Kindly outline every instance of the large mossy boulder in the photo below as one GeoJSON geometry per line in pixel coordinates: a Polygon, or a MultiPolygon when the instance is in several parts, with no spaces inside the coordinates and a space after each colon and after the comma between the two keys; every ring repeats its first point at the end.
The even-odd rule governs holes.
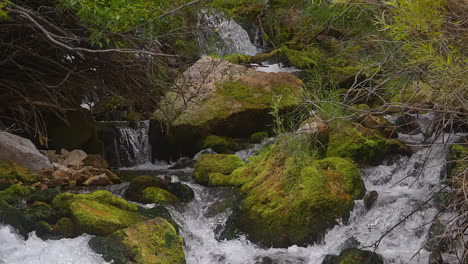
{"type": "Polygon", "coordinates": [[[381,256],[374,252],[365,250],[361,250],[356,248],[350,248],[342,251],[339,256],[334,256],[330,255],[326,256],[322,264],[378,264],[383,264],[384,262],[381,256]]]}
{"type": "Polygon", "coordinates": [[[35,191],[30,187],[19,184],[15,184],[13,185],[12,185],[8,188],[2,191],[0,191],[0,201],[4,201],[9,204],[12,205],[16,205],[20,200],[33,193],[35,191]]]}
{"type": "Polygon", "coordinates": [[[210,57],[203,57],[191,67],[184,72],[181,77],[176,80],[174,92],[167,93],[160,104],[160,109],[155,112],[150,132],[151,139],[155,152],[153,156],[158,159],[175,159],[181,156],[191,156],[201,149],[205,137],[211,134],[236,138],[247,138],[254,132],[267,130],[273,122],[270,112],[273,106],[278,108],[281,113],[292,109],[299,105],[303,92],[302,83],[295,75],[288,73],[272,73],[260,72],[240,65],[236,65],[223,60],[210,57]]]}
{"type": "Polygon", "coordinates": [[[197,161],[195,165],[194,176],[196,181],[202,185],[211,186],[220,186],[227,185],[229,186],[238,185],[234,183],[236,179],[230,176],[237,168],[242,167],[244,163],[241,158],[235,155],[219,154],[203,154],[197,161]]]}
{"type": "Polygon", "coordinates": [[[178,201],[189,202],[194,199],[194,192],[190,187],[185,184],[178,182],[172,182],[159,178],[148,176],[138,176],[131,181],[125,195],[130,200],[143,203],[173,203],[178,201]]]}
{"type": "Polygon", "coordinates": [[[88,194],[80,194],[76,195],[69,193],[64,193],[57,196],[53,199],[52,203],[55,209],[63,216],[71,218],[78,233],[87,233],[97,235],[107,235],[119,229],[125,228],[137,222],[146,219],[138,213],[138,206],[113,195],[107,191],[101,190],[88,194]]]}
{"type": "Polygon", "coordinates": [[[331,157],[340,157],[349,158],[358,163],[363,164],[376,165],[378,164],[391,154],[410,154],[411,150],[403,143],[395,139],[388,139],[380,135],[378,131],[368,128],[356,123],[346,123],[335,125],[330,136],[328,148],[326,152],[326,156],[331,157]]]}
{"type": "Polygon", "coordinates": [[[146,221],[135,224],[125,229],[119,230],[105,237],[95,237],[90,240],[89,244],[93,250],[100,254],[102,254],[105,260],[109,261],[113,260],[113,263],[118,264],[185,264],[184,243],[183,238],[178,235],[174,227],[162,217],[146,221]]]}
{"type": "Polygon", "coordinates": [[[231,173],[231,177],[241,178],[245,179],[245,184],[241,187],[245,197],[228,221],[228,226],[222,236],[229,238],[238,231],[247,234],[250,240],[269,246],[284,247],[296,244],[301,245],[319,240],[326,230],[336,224],[337,219],[348,217],[350,211],[353,207],[355,199],[362,198],[365,188],[359,170],[351,160],[345,158],[333,157],[317,160],[310,156],[300,154],[292,149],[285,149],[280,141],[251,160],[244,166],[231,173]]]}

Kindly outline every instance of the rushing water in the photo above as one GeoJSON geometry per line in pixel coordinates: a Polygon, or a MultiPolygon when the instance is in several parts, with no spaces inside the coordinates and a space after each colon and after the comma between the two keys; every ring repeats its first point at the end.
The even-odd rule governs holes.
{"type": "MultiPolygon", "coordinates": [[[[322,243],[305,247],[292,246],[288,248],[262,248],[252,243],[244,237],[229,241],[217,241],[217,235],[231,213],[229,209],[217,213],[213,210],[214,206],[225,203],[229,204],[230,199],[235,199],[235,192],[228,188],[207,188],[193,182],[193,169],[169,170],[167,165],[160,164],[153,167],[139,167],[154,170],[143,172],[158,177],[170,176],[174,181],[184,181],[195,191],[195,200],[187,204],[168,207],[181,227],[181,233],[186,243],[187,264],[254,264],[267,263],[290,264],[321,264],[326,254],[337,254],[346,247],[362,247],[371,246],[380,240],[376,252],[382,255],[387,263],[428,263],[429,252],[421,249],[426,241],[429,227],[437,212],[432,201],[426,202],[440,187],[440,178],[444,177],[446,156],[448,147],[445,143],[454,141],[462,136],[443,134],[430,147],[424,144],[423,134],[409,135],[402,134],[399,139],[413,145],[416,151],[411,157],[392,157],[383,165],[368,167],[361,169],[367,191],[376,190],[379,194],[378,199],[370,210],[365,209],[362,200],[357,200],[348,222],[336,226],[327,232],[322,243]],[[404,218],[408,218],[395,228],[392,228],[404,218]]],[[[72,263],[84,264],[105,263],[103,259],[91,251],[87,245],[90,236],[86,235],[71,239],[52,240],[42,241],[33,234],[26,240],[16,235],[10,227],[0,226],[0,263],[10,264],[21,263],[72,263]]],[[[118,196],[122,195],[127,185],[123,184],[107,188],[118,196]]],[[[262,146],[258,145],[249,150],[236,153],[245,159],[262,146]]],[[[271,143],[270,139],[263,144],[271,143]]]]}

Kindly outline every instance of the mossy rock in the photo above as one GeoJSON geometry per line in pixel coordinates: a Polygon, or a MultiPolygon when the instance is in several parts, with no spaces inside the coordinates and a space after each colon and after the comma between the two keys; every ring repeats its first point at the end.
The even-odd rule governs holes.
{"type": "Polygon", "coordinates": [[[72,202],[70,205],[71,218],[80,231],[86,233],[96,235],[107,235],[114,232],[119,229],[125,228],[145,219],[136,212],[127,211],[111,205],[97,202],[92,200],[80,199],[72,202]]]}
{"type": "Polygon", "coordinates": [[[52,232],[55,236],[60,237],[73,237],[76,233],[73,221],[70,218],[66,217],[61,217],[52,228],[52,232]]]}
{"type": "Polygon", "coordinates": [[[170,213],[168,209],[167,209],[163,206],[154,206],[156,207],[149,208],[139,207],[138,209],[138,213],[142,216],[148,219],[152,219],[157,218],[159,217],[164,219],[167,221],[176,229],[177,233],[179,233],[179,226],[175,221],[170,213]]]}
{"type": "Polygon", "coordinates": [[[261,132],[257,132],[251,135],[249,141],[252,143],[259,143],[264,139],[268,137],[268,132],[266,131],[259,131],[261,132]]]}
{"type": "Polygon", "coordinates": [[[177,232],[171,224],[162,218],[157,218],[151,220],[135,224],[125,229],[120,230],[106,237],[95,237],[90,240],[89,244],[93,250],[100,254],[102,254],[105,260],[109,261],[113,260],[115,264],[127,264],[131,263],[138,264],[185,264],[184,243],[183,238],[177,235],[177,232]]]}
{"type": "Polygon", "coordinates": [[[403,143],[393,139],[387,139],[383,137],[376,131],[372,129],[366,128],[359,124],[355,123],[348,123],[343,126],[337,127],[331,132],[328,148],[326,152],[326,156],[331,157],[340,157],[349,158],[358,163],[365,164],[376,165],[383,161],[387,157],[391,154],[398,153],[405,153],[410,150],[405,150],[405,146],[403,143]]]}
{"type": "Polygon", "coordinates": [[[242,174],[250,178],[242,187],[245,197],[228,221],[230,226],[225,230],[229,232],[236,229],[245,234],[253,241],[269,246],[280,247],[287,247],[295,244],[302,245],[318,241],[327,229],[333,227],[336,223],[336,219],[347,218],[354,205],[354,200],[362,198],[365,188],[359,170],[351,160],[337,157],[318,160],[288,152],[281,148],[281,144],[277,143],[259,156],[251,160],[247,164],[236,171],[242,170],[242,174]]]}
{"type": "Polygon", "coordinates": [[[0,162],[0,190],[4,190],[12,185],[16,183],[22,183],[28,185],[39,181],[40,177],[36,174],[33,173],[26,168],[22,167],[14,162],[0,162]]]}
{"type": "Polygon", "coordinates": [[[63,215],[70,215],[71,211],[71,204],[76,201],[83,200],[90,200],[98,202],[98,203],[107,204],[126,211],[134,212],[138,210],[138,206],[134,204],[128,202],[124,199],[113,195],[110,191],[100,190],[87,194],[79,194],[77,195],[69,193],[63,193],[55,197],[52,201],[53,206],[63,215]]]}
{"type": "Polygon", "coordinates": [[[240,167],[244,165],[242,159],[235,155],[219,154],[203,154],[197,161],[195,165],[194,176],[196,181],[202,185],[213,186],[231,185],[230,182],[231,177],[228,176],[235,170],[240,167]]]}
{"type": "Polygon", "coordinates": [[[447,175],[450,177],[456,177],[460,175],[467,167],[468,166],[466,160],[468,157],[468,148],[466,144],[466,138],[465,140],[465,144],[455,144],[450,147],[450,150],[447,159],[448,160],[447,175]]]}
{"type": "Polygon", "coordinates": [[[205,149],[210,148],[216,152],[219,153],[224,153],[229,149],[231,145],[228,139],[227,138],[214,135],[208,135],[203,141],[202,148],[205,149]]]}
{"type": "Polygon", "coordinates": [[[185,202],[189,202],[194,199],[194,194],[192,189],[188,186],[184,184],[179,182],[173,183],[169,181],[154,177],[148,176],[138,176],[131,181],[129,186],[125,194],[127,198],[133,201],[145,203],[150,202],[144,196],[144,190],[150,187],[155,187],[166,191],[176,197],[176,199],[185,202]]]}
{"type": "Polygon", "coordinates": [[[384,264],[383,258],[378,254],[374,252],[365,250],[361,250],[356,248],[351,248],[342,251],[339,256],[332,256],[330,255],[326,256],[322,264],[364,264],[362,263],[371,264],[384,264]]]}
{"type": "Polygon", "coordinates": [[[19,184],[15,184],[13,185],[12,185],[8,188],[2,191],[0,191],[0,200],[2,200],[6,202],[11,205],[15,205],[17,203],[22,199],[27,196],[33,193],[35,191],[30,187],[19,184]]]}
{"type": "Polygon", "coordinates": [[[54,188],[47,188],[49,189],[40,190],[35,192],[27,197],[26,198],[27,201],[29,202],[42,201],[40,202],[50,203],[55,197],[61,193],[60,191],[54,188]]]}
{"type": "Polygon", "coordinates": [[[142,201],[145,203],[150,203],[167,204],[174,203],[179,201],[178,198],[171,193],[163,189],[156,187],[150,187],[145,189],[144,188],[142,195],[142,201]]]}

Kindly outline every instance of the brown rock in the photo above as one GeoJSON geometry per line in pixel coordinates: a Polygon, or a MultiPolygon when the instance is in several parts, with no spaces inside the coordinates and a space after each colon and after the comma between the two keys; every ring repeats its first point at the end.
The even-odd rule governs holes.
{"type": "Polygon", "coordinates": [[[68,178],[68,172],[60,169],[57,170],[52,173],[52,177],[55,178],[68,178]]]}
{"type": "Polygon", "coordinates": [[[120,177],[114,173],[107,169],[103,169],[104,172],[108,178],[109,179],[115,184],[121,183],[120,177]]]}
{"type": "Polygon", "coordinates": [[[45,184],[40,182],[37,182],[33,184],[32,187],[37,190],[43,190],[48,188],[49,187],[45,184]]]}
{"type": "Polygon", "coordinates": [[[76,171],[74,171],[69,178],[71,181],[75,181],[78,184],[85,182],[88,179],[94,175],[88,174],[86,174],[82,172],[76,171]]]}
{"type": "Polygon", "coordinates": [[[385,118],[372,115],[368,113],[364,113],[366,114],[361,114],[358,119],[359,123],[365,127],[378,130],[382,135],[383,136],[387,138],[397,138],[398,134],[394,125],[387,120],[385,118]]]}
{"type": "Polygon", "coordinates": [[[88,156],[84,151],[76,149],[72,151],[71,151],[68,156],[63,163],[64,165],[69,166],[82,166],[83,164],[83,162],[87,157],[88,156]]]}
{"type": "Polygon", "coordinates": [[[46,183],[47,187],[50,188],[61,187],[65,186],[69,186],[70,184],[70,182],[68,178],[66,177],[62,178],[54,178],[47,182],[46,183]]]}
{"type": "Polygon", "coordinates": [[[319,147],[318,148],[326,151],[327,145],[328,145],[329,137],[330,130],[328,124],[315,117],[313,117],[308,120],[299,128],[298,133],[302,133],[307,134],[311,136],[315,143],[315,147],[319,147]]]}
{"type": "Polygon", "coordinates": [[[108,185],[113,184],[114,183],[107,177],[105,173],[102,173],[102,174],[94,176],[90,178],[83,183],[83,185],[88,186],[108,185]]]}
{"type": "Polygon", "coordinates": [[[104,169],[108,169],[109,167],[108,162],[99,154],[88,154],[88,157],[83,161],[85,166],[91,166],[97,168],[104,169]]]}

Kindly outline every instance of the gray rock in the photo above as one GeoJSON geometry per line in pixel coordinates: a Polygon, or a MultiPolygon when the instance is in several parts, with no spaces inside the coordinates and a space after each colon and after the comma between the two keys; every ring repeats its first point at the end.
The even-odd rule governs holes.
{"type": "Polygon", "coordinates": [[[364,198],[364,204],[367,209],[367,210],[371,209],[374,203],[375,203],[378,198],[378,193],[375,191],[371,191],[367,193],[364,198]]]}
{"type": "Polygon", "coordinates": [[[6,132],[1,131],[0,134],[0,161],[12,161],[24,167],[37,172],[43,169],[52,167],[52,165],[46,156],[42,155],[37,149],[35,145],[28,139],[20,137],[16,135],[6,132]]]}

